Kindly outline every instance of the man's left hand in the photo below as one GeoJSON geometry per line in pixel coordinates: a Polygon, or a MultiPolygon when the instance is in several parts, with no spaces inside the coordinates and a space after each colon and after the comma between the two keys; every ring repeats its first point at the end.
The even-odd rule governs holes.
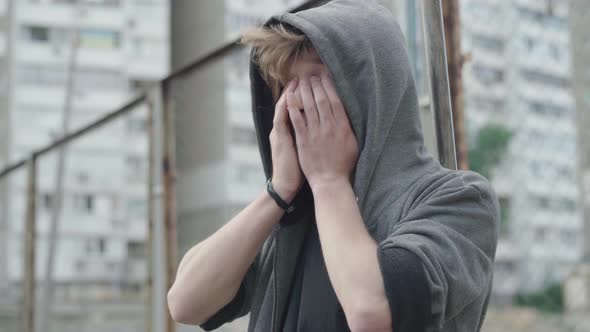
{"type": "Polygon", "coordinates": [[[298,86],[303,106],[303,112],[296,106],[299,104],[294,93],[287,93],[287,106],[290,118],[295,131],[299,162],[302,170],[312,190],[317,187],[337,182],[346,181],[350,182],[350,177],[356,165],[359,153],[357,141],[351,126],[344,106],[337,94],[330,77],[323,73],[321,77],[313,76],[309,79],[301,79],[298,86]]]}

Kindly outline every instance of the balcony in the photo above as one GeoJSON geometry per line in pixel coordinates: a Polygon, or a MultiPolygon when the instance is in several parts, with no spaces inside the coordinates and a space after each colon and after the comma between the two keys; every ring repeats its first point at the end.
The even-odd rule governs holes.
{"type": "Polygon", "coordinates": [[[84,25],[94,27],[116,29],[120,30],[124,28],[126,23],[125,16],[125,12],[119,7],[102,7],[92,6],[90,10],[85,10],[81,16],[79,10],[75,6],[68,4],[63,5],[51,3],[50,4],[27,1],[19,1],[14,3],[16,4],[17,20],[23,23],[31,23],[52,26],[68,27],[77,25],[82,17],[84,21],[84,25]]]}
{"type": "MultiPolygon", "coordinates": [[[[71,48],[69,44],[56,45],[52,45],[45,43],[40,43],[24,42],[17,45],[17,51],[19,63],[24,63],[50,65],[62,66],[64,67],[69,63],[71,55],[71,48]]],[[[77,67],[93,67],[104,68],[110,70],[119,70],[123,68],[125,56],[121,48],[109,49],[87,49],[82,47],[78,51],[76,57],[76,63],[77,67]]]]}

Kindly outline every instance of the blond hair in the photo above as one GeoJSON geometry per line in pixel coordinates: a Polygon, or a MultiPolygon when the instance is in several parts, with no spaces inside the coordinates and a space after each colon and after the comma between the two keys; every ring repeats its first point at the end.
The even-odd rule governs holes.
{"type": "Polygon", "coordinates": [[[252,45],[254,54],[254,61],[258,64],[262,77],[271,89],[275,100],[277,100],[283,85],[285,85],[289,75],[289,71],[291,64],[295,62],[299,55],[308,52],[312,47],[310,40],[299,30],[287,24],[281,23],[274,23],[267,27],[249,28],[244,30],[242,34],[241,43],[247,45],[252,45]]]}

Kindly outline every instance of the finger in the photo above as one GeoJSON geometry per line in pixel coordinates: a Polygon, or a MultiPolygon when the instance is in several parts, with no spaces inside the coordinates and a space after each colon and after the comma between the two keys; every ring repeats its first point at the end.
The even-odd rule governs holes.
{"type": "Polygon", "coordinates": [[[321,77],[321,82],[327,95],[331,105],[332,113],[336,122],[337,123],[341,123],[344,121],[348,121],[348,116],[341,100],[338,95],[331,79],[327,73],[323,73],[321,77]]]}
{"type": "Polygon", "coordinates": [[[302,79],[299,84],[299,91],[300,91],[304,109],[304,114],[307,121],[308,129],[313,131],[318,127],[319,123],[319,118],[312,90],[308,79],[302,79]]]}
{"type": "Polygon", "coordinates": [[[314,97],[320,121],[320,126],[331,125],[334,121],[334,116],[333,118],[330,102],[323,87],[319,77],[313,76],[311,79],[311,84],[314,97]]]}
{"type": "Polygon", "coordinates": [[[286,93],[291,92],[295,90],[297,84],[296,80],[291,80],[287,86],[279,99],[275,108],[275,112],[273,122],[273,127],[280,131],[287,128],[288,117],[287,113],[286,100],[286,93]]]}
{"type": "Polygon", "coordinates": [[[307,128],[305,124],[304,118],[299,109],[296,105],[296,96],[291,92],[287,92],[287,107],[290,119],[293,126],[298,144],[306,137],[307,128]]]}

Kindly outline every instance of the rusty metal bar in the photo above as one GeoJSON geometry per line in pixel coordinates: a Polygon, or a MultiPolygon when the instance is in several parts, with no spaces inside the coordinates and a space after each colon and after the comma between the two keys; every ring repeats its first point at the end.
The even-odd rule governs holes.
{"type": "MultiPolygon", "coordinates": [[[[145,101],[146,96],[142,94],[135,97],[119,108],[114,111],[107,114],[95,121],[72,132],[39,149],[31,152],[38,157],[66,144],[75,139],[97,129],[102,126],[121,116],[126,114],[136,108],[140,104],[145,101]]],[[[0,171],[0,178],[19,168],[24,166],[27,162],[28,158],[25,158],[9,165],[0,171]]]]}
{"type": "Polygon", "coordinates": [[[27,166],[28,170],[27,177],[27,191],[26,220],[24,234],[25,255],[24,260],[24,286],[23,317],[22,327],[24,332],[34,332],[35,328],[35,272],[36,254],[35,250],[36,230],[36,208],[37,186],[37,157],[34,153],[27,161],[27,166]]]}
{"type": "Polygon", "coordinates": [[[459,0],[445,0],[442,4],[445,42],[447,59],[447,65],[449,76],[449,81],[452,109],[454,134],[456,150],[458,168],[464,170],[469,169],[468,152],[466,134],[464,124],[464,116],[462,80],[462,69],[464,60],[461,51],[461,36],[459,0]]]}
{"type": "MultiPolygon", "coordinates": [[[[176,166],[175,143],[175,126],[174,115],[175,117],[174,100],[170,93],[170,84],[161,84],[162,102],[162,135],[163,139],[162,152],[163,190],[163,222],[164,220],[166,272],[165,278],[166,282],[166,290],[170,289],[174,281],[176,270],[177,240],[176,221],[176,166]]],[[[175,323],[167,309],[166,323],[166,332],[175,332],[175,323]]]]}
{"type": "Polygon", "coordinates": [[[146,285],[145,285],[147,294],[146,299],[146,332],[153,332],[153,323],[152,318],[154,306],[153,305],[153,279],[154,263],[153,256],[154,222],[154,212],[153,208],[154,196],[154,157],[155,153],[154,148],[154,127],[153,123],[154,119],[154,112],[155,112],[153,103],[148,99],[147,127],[148,151],[147,187],[147,225],[146,254],[147,267],[146,280],[146,285]]]}
{"type": "MultiPolygon", "coordinates": [[[[151,145],[152,150],[151,155],[152,159],[151,164],[152,169],[151,206],[152,229],[151,248],[152,252],[151,257],[154,266],[166,266],[164,217],[162,192],[163,182],[162,158],[163,154],[163,114],[162,89],[160,85],[149,88],[147,92],[149,106],[151,109],[151,134],[153,138],[151,145]]],[[[155,331],[164,331],[166,327],[166,323],[168,315],[166,296],[167,291],[166,278],[166,270],[161,268],[154,268],[152,271],[152,326],[155,331]]]]}
{"type": "Polygon", "coordinates": [[[457,169],[457,159],[455,145],[452,110],[451,103],[444,34],[441,0],[423,0],[421,3],[424,38],[425,52],[431,102],[432,111],[434,116],[434,122],[439,160],[443,166],[452,169],[457,169]]]}

